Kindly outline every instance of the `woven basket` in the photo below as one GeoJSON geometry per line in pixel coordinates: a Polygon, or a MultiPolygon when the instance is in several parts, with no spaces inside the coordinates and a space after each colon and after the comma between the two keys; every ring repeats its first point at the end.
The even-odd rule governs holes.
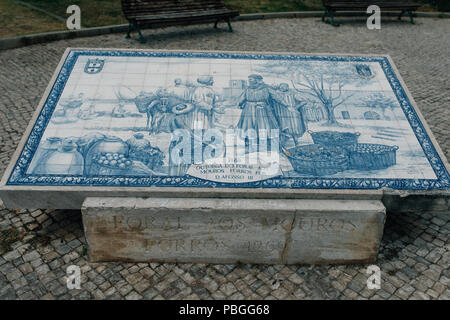
{"type": "Polygon", "coordinates": [[[309,174],[317,176],[331,175],[346,170],[348,167],[348,157],[345,150],[341,148],[325,148],[325,147],[313,144],[311,145],[300,146],[287,150],[286,154],[292,166],[296,172],[303,174],[309,174]]]}
{"type": "Polygon", "coordinates": [[[398,150],[398,146],[392,146],[377,144],[360,143],[353,146],[354,147],[347,148],[348,152],[349,160],[349,169],[374,170],[383,169],[392,166],[396,164],[396,151],[398,150]]]}
{"type": "Polygon", "coordinates": [[[326,146],[336,146],[345,147],[355,145],[360,134],[360,133],[343,132],[333,131],[327,131],[313,132],[309,130],[308,132],[311,136],[315,144],[326,146]]]}

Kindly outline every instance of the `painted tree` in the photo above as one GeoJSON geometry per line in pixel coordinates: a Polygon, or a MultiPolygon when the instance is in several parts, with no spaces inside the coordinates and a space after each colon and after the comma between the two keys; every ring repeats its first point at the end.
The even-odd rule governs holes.
{"type": "Polygon", "coordinates": [[[327,125],[337,126],[341,125],[336,119],[334,112],[336,108],[344,103],[353,96],[353,92],[345,88],[351,86],[354,93],[354,87],[361,87],[371,80],[358,77],[354,71],[354,65],[349,63],[334,61],[294,61],[284,60],[282,61],[272,61],[258,66],[257,70],[266,75],[287,79],[291,82],[295,90],[304,96],[319,102],[323,105],[327,118],[327,125]]]}
{"type": "Polygon", "coordinates": [[[373,109],[377,109],[381,110],[384,119],[388,120],[390,119],[386,114],[387,109],[392,109],[399,106],[397,101],[393,98],[388,96],[381,92],[377,92],[365,97],[365,101],[359,106],[373,109]]]}

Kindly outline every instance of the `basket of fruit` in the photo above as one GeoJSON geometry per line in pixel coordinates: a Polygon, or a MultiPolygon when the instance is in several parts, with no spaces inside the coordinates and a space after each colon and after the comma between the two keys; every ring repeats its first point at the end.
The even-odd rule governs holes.
{"type": "Polygon", "coordinates": [[[285,152],[292,166],[296,172],[303,174],[310,174],[317,176],[331,175],[346,170],[348,167],[348,157],[346,151],[342,148],[337,147],[331,148],[315,144],[300,146],[290,149],[285,152]]]}
{"type": "Polygon", "coordinates": [[[164,154],[159,148],[155,147],[151,147],[141,150],[136,150],[135,152],[131,153],[130,154],[130,159],[142,162],[144,164],[150,168],[150,169],[154,169],[159,166],[163,165],[164,154]]]}
{"type": "Polygon", "coordinates": [[[360,143],[348,148],[347,147],[349,158],[349,169],[371,170],[375,170],[382,169],[392,166],[396,164],[396,151],[398,150],[398,146],[391,146],[379,144],[360,143]]]}
{"type": "Polygon", "coordinates": [[[101,174],[111,175],[124,173],[122,172],[128,169],[132,166],[132,162],[125,154],[119,153],[101,153],[93,156],[93,163],[99,167],[98,173],[101,174]]]}
{"type": "Polygon", "coordinates": [[[359,132],[354,133],[348,132],[328,131],[324,131],[314,132],[309,130],[308,133],[310,133],[314,143],[317,144],[327,146],[336,146],[345,147],[355,145],[360,134],[359,132]]]}

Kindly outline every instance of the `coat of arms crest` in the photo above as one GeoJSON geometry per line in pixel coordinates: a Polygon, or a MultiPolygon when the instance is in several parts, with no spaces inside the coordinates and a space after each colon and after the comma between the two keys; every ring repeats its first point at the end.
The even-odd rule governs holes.
{"type": "Polygon", "coordinates": [[[96,58],[97,59],[88,59],[84,69],[84,72],[90,74],[95,74],[100,72],[103,68],[105,60],[96,58]]]}
{"type": "Polygon", "coordinates": [[[363,64],[357,64],[355,67],[357,75],[361,77],[367,79],[373,78],[375,75],[372,71],[369,65],[363,64]]]}

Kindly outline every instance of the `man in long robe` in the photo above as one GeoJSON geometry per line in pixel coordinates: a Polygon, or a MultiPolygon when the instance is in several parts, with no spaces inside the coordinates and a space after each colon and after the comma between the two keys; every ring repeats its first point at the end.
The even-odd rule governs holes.
{"type": "Polygon", "coordinates": [[[261,130],[265,130],[269,136],[272,129],[280,129],[273,110],[273,100],[271,92],[268,86],[263,81],[262,75],[253,74],[248,77],[249,85],[240,97],[238,106],[242,109],[242,112],[237,127],[243,133],[250,129],[256,130],[257,140],[259,145],[259,137],[261,130]]]}
{"type": "Polygon", "coordinates": [[[296,146],[299,140],[307,130],[307,126],[301,109],[304,104],[303,104],[299,95],[291,91],[287,83],[281,83],[277,91],[272,94],[274,102],[274,111],[280,127],[281,134],[285,136],[291,136],[296,146]]]}

